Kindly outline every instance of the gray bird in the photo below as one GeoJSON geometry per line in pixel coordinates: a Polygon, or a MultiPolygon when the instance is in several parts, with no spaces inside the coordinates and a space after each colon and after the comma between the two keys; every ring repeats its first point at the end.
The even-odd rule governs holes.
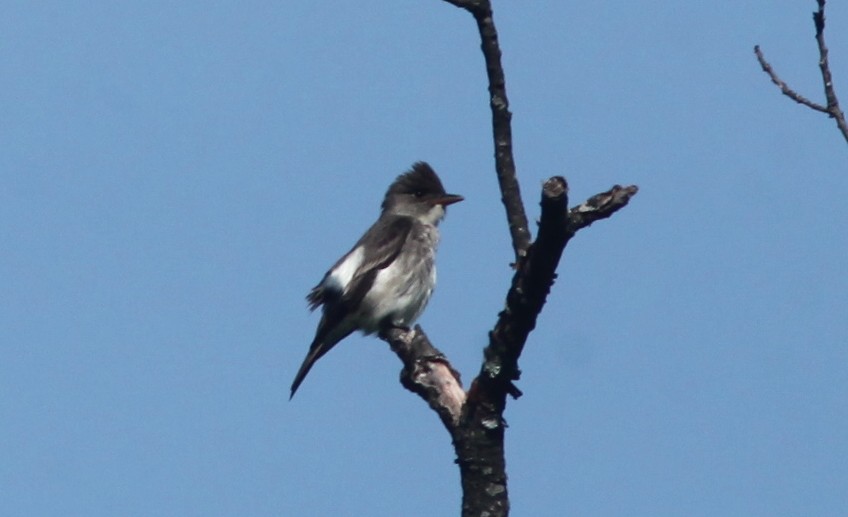
{"type": "Polygon", "coordinates": [[[307,297],[311,311],[323,305],[322,316],[310,348],[291,386],[292,397],[316,361],[340,341],[356,330],[361,330],[365,335],[393,327],[408,328],[422,313],[434,289],[436,280],[435,256],[439,238],[438,223],[445,216],[445,206],[464,200],[461,196],[446,193],[438,176],[426,162],[416,162],[410,170],[396,178],[385,194],[380,217],[357,242],[350,251],[337,261],[307,297]]]}

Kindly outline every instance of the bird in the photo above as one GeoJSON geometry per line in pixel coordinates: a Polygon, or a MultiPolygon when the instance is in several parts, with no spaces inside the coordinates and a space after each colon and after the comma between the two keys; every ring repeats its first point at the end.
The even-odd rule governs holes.
{"type": "Polygon", "coordinates": [[[291,385],[290,401],[315,362],[346,337],[358,329],[366,335],[394,328],[409,328],[423,312],[435,287],[436,279],[435,256],[439,241],[438,223],[445,217],[447,206],[464,200],[463,196],[447,193],[434,169],[425,162],[417,162],[391,183],[382,201],[380,216],[344,256],[336,262],[306,297],[311,312],[322,306],[322,315],[308,352],[291,385]]]}

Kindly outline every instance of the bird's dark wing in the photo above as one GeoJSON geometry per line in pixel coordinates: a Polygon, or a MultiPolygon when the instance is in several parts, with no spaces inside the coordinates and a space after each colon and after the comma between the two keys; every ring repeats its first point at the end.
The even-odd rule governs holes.
{"type": "Polygon", "coordinates": [[[411,217],[392,217],[390,218],[381,218],[360,240],[358,244],[368,243],[362,265],[354,275],[343,296],[345,303],[357,307],[373,284],[377,274],[381,270],[392,264],[402,250],[415,223],[411,217]],[[376,235],[380,238],[370,238],[376,235]]]}
{"type": "Polygon", "coordinates": [[[312,289],[307,298],[311,311],[323,304],[331,304],[338,301],[343,301],[345,305],[352,307],[357,306],[370,288],[378,272],[392,263],[401,251],[414,224],[413,218],[398,216],[380,218],[360,239],[325,275],[320,283],[312,289]],[[337,285],[328,280],[353,253],[357,252],[361,246],[363,255],[361,261],[350,280],[345,286],[337,285]]]}

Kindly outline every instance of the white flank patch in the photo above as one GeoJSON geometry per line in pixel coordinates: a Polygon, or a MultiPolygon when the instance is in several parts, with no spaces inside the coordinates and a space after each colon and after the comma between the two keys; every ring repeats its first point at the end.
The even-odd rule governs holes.
{"type": "Polygon", "coordinates": [[[356,272],[362,264],[364,252],[361,245],[348,254],[345,258],[337,267],[333,269],[324,284],[332,284],[333,287],[343,292],[347,290],[348,285],[356,272]]]}

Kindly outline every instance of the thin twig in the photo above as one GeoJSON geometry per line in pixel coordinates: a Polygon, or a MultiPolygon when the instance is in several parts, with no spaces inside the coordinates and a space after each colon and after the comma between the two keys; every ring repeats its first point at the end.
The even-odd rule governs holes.
{"type": "Polygon", "coordinates": [[[812,14],[816,30],[816,37],[819,53],[819,65],[821,72],[827,104],[826,106],[816,103],[799,94],[780,79],[772,67],[765,59],[759,45],[754,46],[754,51],[761,67],[771,80],[781,91],[785,95],[796,102],[814,110],[825,113],[836,120],[837,125],[844,138],[848,143],[848,124],[843,113],[840,108],[834,87],[828,59],[828,50],[824,39],[825,19],[824,8],[827,0],[817,0],[818,10],[812,14]]]}
{"type": "Polygon", "coordinates": [[[769,63],[765,59],[758,44],[754,49],[758,60],[764,72],[768,74],[772,82],[777,85],[783,94],[798,103],[820,112],[829,113],[828,108],[819,104],[813,102],[799,94],[791,88],[782,80],[778,76],[769,63]]]}

